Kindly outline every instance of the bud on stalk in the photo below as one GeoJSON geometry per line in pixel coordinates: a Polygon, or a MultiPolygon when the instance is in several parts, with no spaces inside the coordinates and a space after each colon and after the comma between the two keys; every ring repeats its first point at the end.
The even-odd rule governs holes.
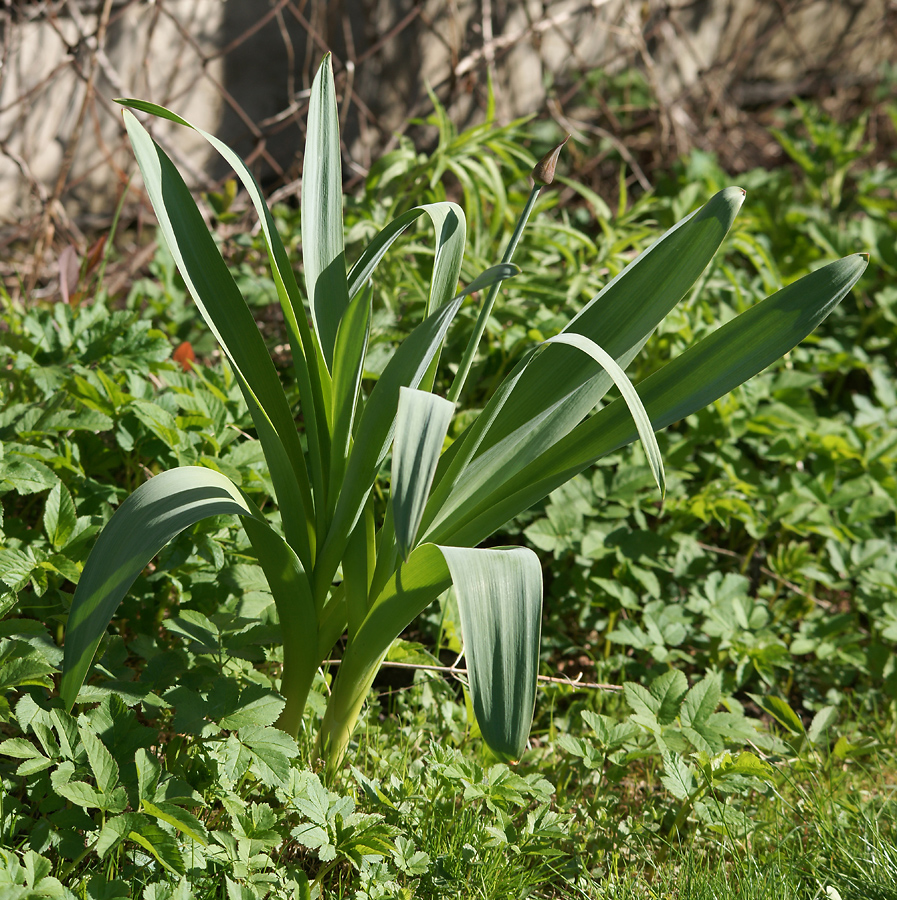
{"type": "Polygon", "coordinates": [[[552,184],[555,176],[556,167],[560,152],[563,147],[569,139],[570,134],[567,134],[562,142],[554,148],[540,160],[532,170],[531,177],[536,184],[546,186],[552,184]]]}

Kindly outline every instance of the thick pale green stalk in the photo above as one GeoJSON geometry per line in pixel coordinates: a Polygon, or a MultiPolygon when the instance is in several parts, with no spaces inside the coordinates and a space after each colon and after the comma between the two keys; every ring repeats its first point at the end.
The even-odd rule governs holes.
{"type": "MultiPolygon", "coordinates": [[[[482,306],[476,322],[474,330],[448,394],[448,399],[453,402],[457,401],[463,390],[472,365],[475,354],[485,329],[488,318],[493,308],[501,285],[500,281],[493,284],[482,306]]],[[[533,187],[525,207],[517,222],[502,259],[502,263],[507,264],[511,263],[515,251],[543,185],[536,183],[533,187]]]]}

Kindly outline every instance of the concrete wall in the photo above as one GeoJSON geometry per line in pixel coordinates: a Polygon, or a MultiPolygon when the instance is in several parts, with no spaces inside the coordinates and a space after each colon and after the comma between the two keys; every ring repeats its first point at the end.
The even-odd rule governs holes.
{"type": "MultiPolygon", "coordinates": [[[[282,178],[299,173],[307,88],[325,47],[334,50],[338,88],[344,95],[344,135],[351,155],[362,169],[410,114],[428,113],[425,85],[433,85],[461,124],[471,121],[481,110],[487,70],[494,73],[500,118],[543,110],[546,84],[600,65],[612,70],[635,64],[646,69],[662,102],[674,111],[699,88],[745,104],[806,89],[811,79],[858,80],[872,77],[883,62],[897,58],[893,5],[885,0],[704,0],[676,3],[651,0],[312,0],[306,3],[267,0],[108,0],[108,28],[98,53],[95,34],[104,3],[63,0],[55,3],[13,3],[0,20],[4,56],[0,70],[0,224],[32,217],[53,195],[60,172],[66,170],[61,198],[69,215],[109,211],[132,164],[113,97],[136,96],[169,106],[252,157],[263,177],[282,178]],[[85,105],[85,83],[94,65],[94,94],[85,105]],[[80,137],[74,142],[83,106],[80,137]]],[[[209,163],[205,145],[174,126],[155,121],[152,130],[196,186],[222,171],[209,163]]]]}

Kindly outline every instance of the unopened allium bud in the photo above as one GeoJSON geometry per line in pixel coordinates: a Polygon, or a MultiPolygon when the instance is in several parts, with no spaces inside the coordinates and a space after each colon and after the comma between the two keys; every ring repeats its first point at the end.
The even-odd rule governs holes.
{"type": "Polygon", "coordinates": [[[570,134],[567,134],[562,142],[554,148],[537,163],[532,172],[532,177],[535,183],[541,185],[550,185],[554,180],[557,162],[562,148],[569,138],[570,134]]]}

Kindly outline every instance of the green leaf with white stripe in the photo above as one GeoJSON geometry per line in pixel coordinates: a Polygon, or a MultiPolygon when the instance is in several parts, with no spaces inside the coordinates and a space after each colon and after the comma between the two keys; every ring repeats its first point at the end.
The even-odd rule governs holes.
{"type": "Polygon", "coordinates": [[[392,459],[391,499],[396,540],[403,559],[407,560],[415,542],[426,500],[454,410],[454,404],[439,396],[426,392],[402,387],[400,391],[392,459]]]}
{"type": "Polygon", "coordinates": [[[340,764],[354,723],[381,663],[397,635],[455,581],[462,617],[474,709],[484,737],[492,750],[503,759],[516,759],[522,753],[532,720],[537,675],[541,606],[541,571],[536,554],[525,548],[475,549],[422,544],[399,567],[370,608],[353,641],[348,644],[320,732],[331,743],[321,748],[331,770],[340,764]]]}
{"type": "MultiPolygon", "coordinates": [[[[747,310],[693,346],[638,385],[638,393],[656,431],[700,409],[772,364],[809,334],[849,292],[867,266],[868,256],[855,254],[816,270],[747,310]]],[[[461,515],[444,517],[440,525],[426,531],[425,540],[471,545],[480,542],[499,527],[599,459],[639,437],[627,406],[621,398],[606,406],[502,484],[483,494],[478,504],[461,515]]]]}
{"type": "Polygon", "coordinates": [[[343,229],[341,157],[337,102],[334,88],[331,57],[328,52],[318,70],[311,88],[302,179],[301,206],[302,251],[307,292],[313,322],[327,368],[332,371],[333,355],[338,325],[349,302],[346,275],[343,229]]]}
{"type": "Polygon", "coordinates": [[[495,754],[504,760],[519,760],[526,745],[533,717],[538,671],[542,600],[542,574],[537,555],[527,548],[485,549],[441,547],[452,578],[459,609],[472,703],[484,739],[495,754]]]}
{"type": "Polygon", "coordinates": [[[107,748],[91,728],[83,724],[79,724],[79,732],[88,757],[89,763],[95,779],[97,788],[101,793],[110,794],[119,782],[119,770],[118,765],[107,748]]]}

